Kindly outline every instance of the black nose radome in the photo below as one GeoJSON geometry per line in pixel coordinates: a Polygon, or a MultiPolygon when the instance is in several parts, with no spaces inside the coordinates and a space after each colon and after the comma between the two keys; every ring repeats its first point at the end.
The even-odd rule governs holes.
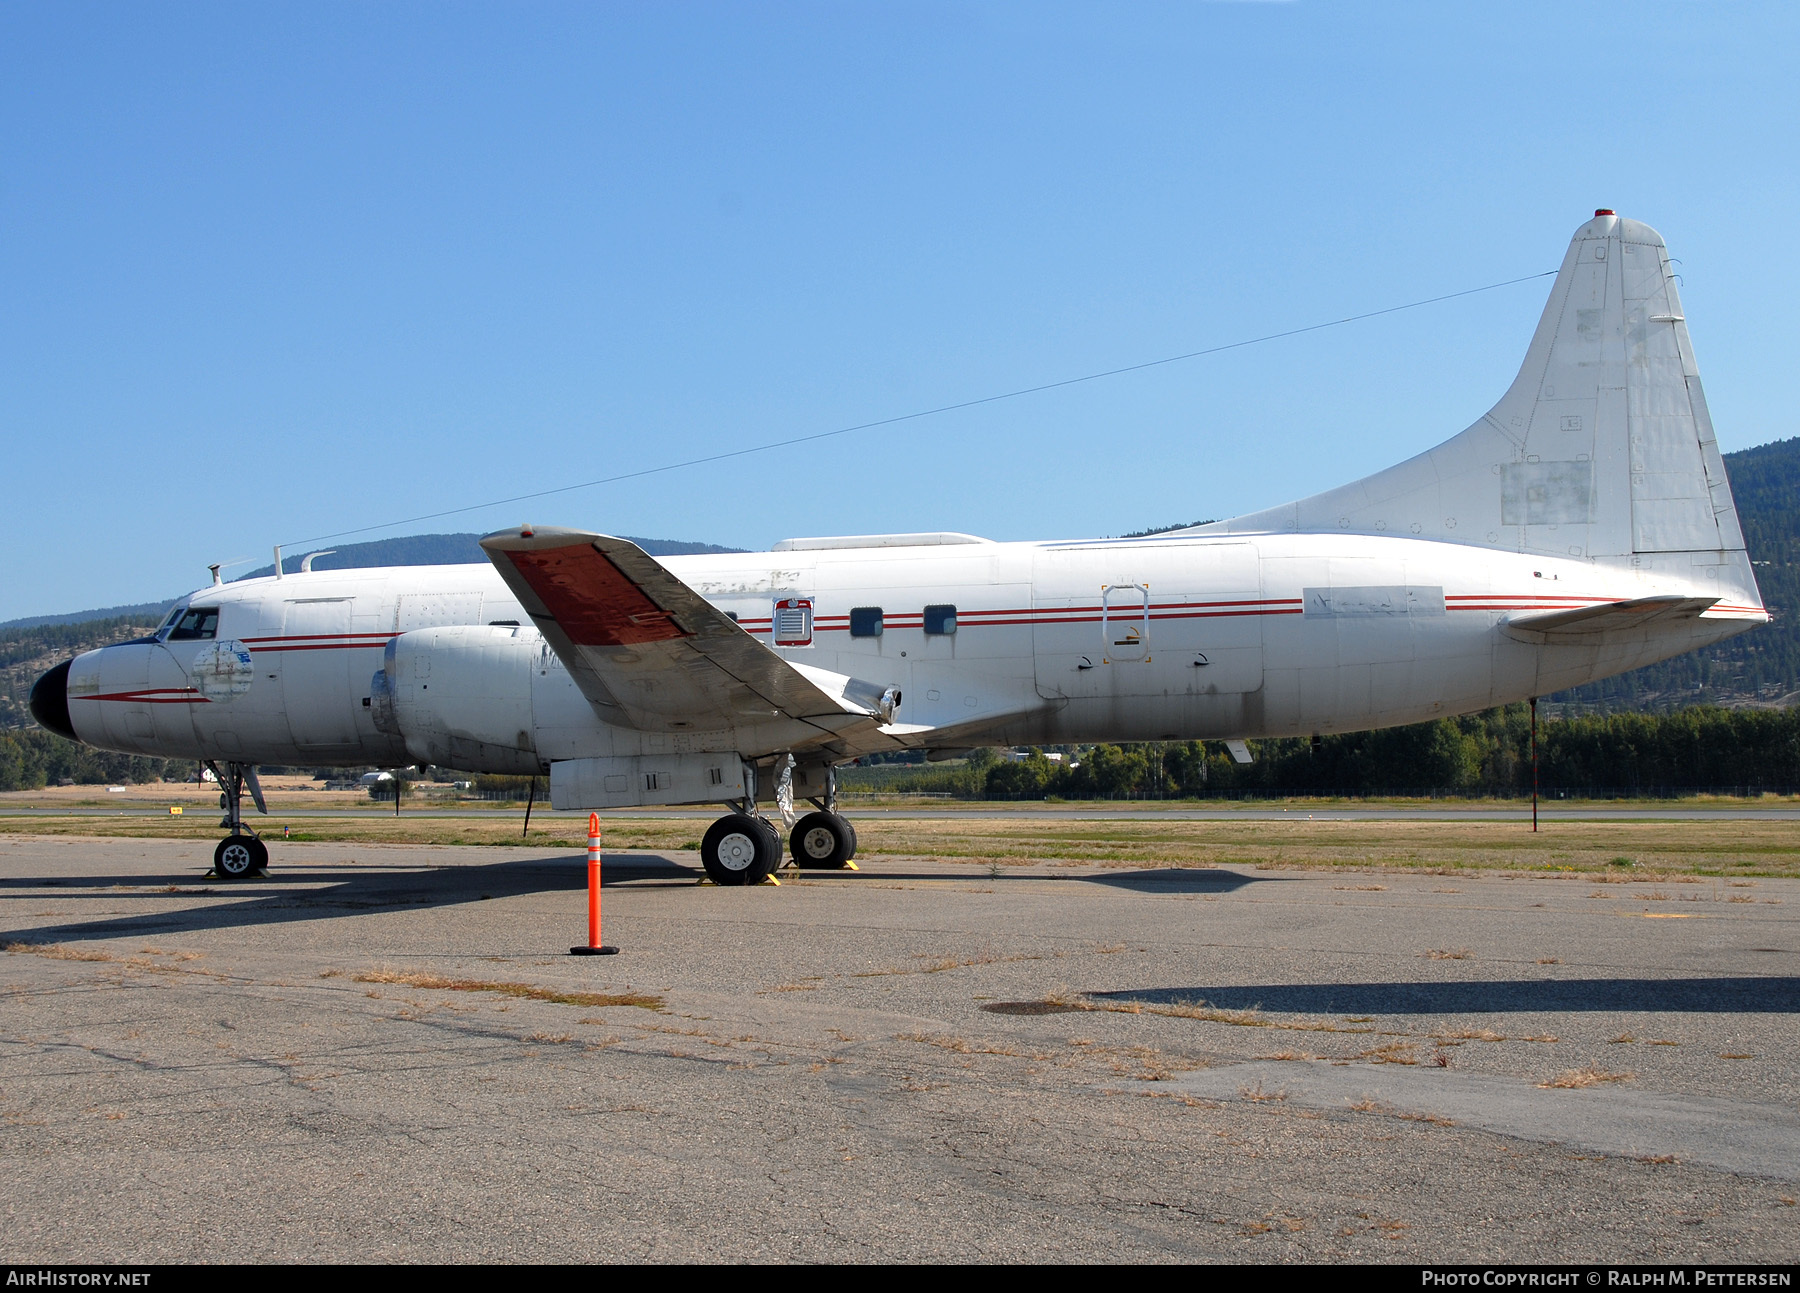
{"type": "Polygon", "coordinates": [[[44,728],[70,740],[78,740],[70,719],[67,698],[67,682],[72,660],[58,665],[41,676],[32,687],[29,696],[29,709],[35,720],[44,728]]]}

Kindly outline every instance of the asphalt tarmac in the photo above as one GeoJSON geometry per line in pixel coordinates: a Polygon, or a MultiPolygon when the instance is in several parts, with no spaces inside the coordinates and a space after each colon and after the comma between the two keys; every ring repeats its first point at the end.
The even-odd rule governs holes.
{"type": "Polygon", "coordinates": [[[271,879],[234,885],[202,880],[209,843],[0,837],[0,1208],[0,1260],[15,1262],[307,1260],[1145,1260],[1793,1262],[1800,1238],[1800,881],[1605,883],[1583,878],[882,861],[744,890],[700,886],[693,854],[607,854],[606,958],[567,955],[586,933],[581,855],[498,849],[276,844],[271,879]]]}
{"type": "MultiPolygon", "coordinates": [[[[1442,808],[1420,807],[1414,802],[1343,807],[1135,807],[1119,809],[1010,804],[988,808],[864,807],[847,800],[842,811],[857,818],[925,820],[1039,817],[1049,821],[1389,821],[1531,821],[1531,807],[1479,805],[1442,808]]],[[[1737,806],[1713,808],[1682,807],[1679,802],[1623,800],[1615,804],[1546,805],[1539,815],[1546,824],[1559,820],[1800,821],[1800,807],[1753,808],[1737,806]]],[[[168,818],[166,802],[100,806],[20,805],[0,801],[0,817],[168,818]]],[[[715,820],[719,806],[602,810],[602,820],[667,819],[715,820]]],[[[444,809],[407,806],[405,818],[523,819],[523,807],[444,809]]],[[[281,818],[365,819],[394,814],[364,805],[329,808],[299,808],[282,805],[281,818]]],[[[585,820],[591,810],[555,810],[541,806],[533,809],[533,820],[552,818],[585,820]]],[[[244,818],[254,824],[255,818],[248,808],[244,818]]]]}

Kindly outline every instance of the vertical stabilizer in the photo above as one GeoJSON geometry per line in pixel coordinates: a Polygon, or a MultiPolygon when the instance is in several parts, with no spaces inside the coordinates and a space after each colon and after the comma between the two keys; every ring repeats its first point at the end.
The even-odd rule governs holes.
{"type": "Polygon", "coordinates": [[[1652,554],[1739,554],[1712,560],[1749,573],[1742,534],[1703,395],[1683,312],[1663,239],[1649,226],[1602,211],[1575,233],[1518,377],[1495,407],[1466,431],[1424,454],[1345,487],[1205,528],[1210,531],[1389,534],[1563,557],[1615,560],[1665,568],[1671,563],[1652,554]]]}

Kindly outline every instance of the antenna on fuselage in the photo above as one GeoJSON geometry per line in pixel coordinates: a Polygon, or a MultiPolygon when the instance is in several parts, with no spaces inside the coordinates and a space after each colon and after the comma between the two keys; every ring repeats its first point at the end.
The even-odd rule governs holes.
{"type": "Polygon", "coordinates": [[[315,559],[322,556],[334,554],[336,550],[322,550],[306,554],[302,559],[300,570],[304,573],[312,573],[312,564],[315,559]]]}
{"type": "Polygon", "coordinates": [[[241,557],[235,559],[209,564],[207,568],[212,573],[212,582],[214,586],[222,585],[223,581],[221,570],[244,564],[252,559],[247,557],[241,557]]]}
{"type": "Polygon", "coordinates": [[[283,577],[281,545],[275,545],[273,549],[274,559],[274,577],[278,580],[283,577]]]}

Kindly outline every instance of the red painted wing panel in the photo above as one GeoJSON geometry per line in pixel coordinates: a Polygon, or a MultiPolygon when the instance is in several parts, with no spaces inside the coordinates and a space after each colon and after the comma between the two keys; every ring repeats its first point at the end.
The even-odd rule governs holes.
{"type": "Polygon", "coordinates": [[[656,606],[612,561],[588,543],[563,548],[507,552],[508,557],[575,646],[620,646],[662,641],[688,636],[665,611],[656,606]]]}

